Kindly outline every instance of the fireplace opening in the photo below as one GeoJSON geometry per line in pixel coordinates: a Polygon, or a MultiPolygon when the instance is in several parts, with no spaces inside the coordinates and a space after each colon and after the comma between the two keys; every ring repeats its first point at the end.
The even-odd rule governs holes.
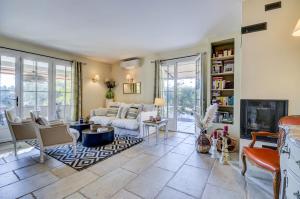
{"type": "MultiPolygon", "coordinates": [[[[278,132],[278,122],[280,118],[288,114],[288,100],[264,100],[242,99],[241,102],[240,123],[241,121],[240,130],[240,137],[244,139],[252,139],[251,132],[263,131],[274,132],[278,132]]],[[[276,142],[277,139],[265,137],[257,137],[257,140],[265,141],[270,142],[276,142]]]]}

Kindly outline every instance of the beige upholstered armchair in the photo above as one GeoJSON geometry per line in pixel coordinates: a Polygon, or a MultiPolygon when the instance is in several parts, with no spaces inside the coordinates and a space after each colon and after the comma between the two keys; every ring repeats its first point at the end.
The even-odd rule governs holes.
{"type": "Polygon", "coordinates": [[[38,129],[36,123],[35,123],[30,120],[22,120],[18,117],[15,115],[15,111],[12,109],[8,110],[5,110],[5,115],[9,129],[10,133],[11,133],[12,139],[14,146],[14,152],[17,157],[17,142],[29,140],[36,139],[36,137],[38,129]]]}
{"type": "Polygon", "coordinates": [[[43,121],[47,124],[37,124],[38,118],[32,111],[30,114],[31,115],[31,119],[35,122],[38,127],[37,136],[40,146],[40,162],[43,163],[44,161],[44,151],[45,149],[61,145],[72,145],[74,155],[76,155],[76,147],[77,139],[79,136],[79,132],[74,129],[70,129],[67,124],[62,123],[64,122],[58,121],[53,122],[43,121]]]}

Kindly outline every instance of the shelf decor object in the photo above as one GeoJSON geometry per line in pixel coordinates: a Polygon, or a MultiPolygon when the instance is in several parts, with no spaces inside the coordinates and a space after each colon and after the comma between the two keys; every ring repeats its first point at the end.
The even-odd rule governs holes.
{"type": "Polygon", "coordinates": [[[294,37],[299,36],[300,36],[300,19],[299,19],[292,34],[294,37]]]}
{"type": "Polygon", "coordinates": [[[215,42],[211,44],[211,93],[211,103],[218,102],[219,106],[216,118],[215,117],[214,123],[229,124],[233,124],[234,102],[234,75],[235,59],[234,39],[229,39],[227,40],[215,42]]]}

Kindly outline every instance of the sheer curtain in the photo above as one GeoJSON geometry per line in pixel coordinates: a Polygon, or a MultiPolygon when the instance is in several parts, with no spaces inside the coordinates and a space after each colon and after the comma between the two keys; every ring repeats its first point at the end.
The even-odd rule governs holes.
{"type": "Polygon", "coordinates": [[[84,65],[80,62],[74,61],[73,64],[73,86],[73,111],[72,120],[77,121],[82,117],[82,65],[84,65]]]}

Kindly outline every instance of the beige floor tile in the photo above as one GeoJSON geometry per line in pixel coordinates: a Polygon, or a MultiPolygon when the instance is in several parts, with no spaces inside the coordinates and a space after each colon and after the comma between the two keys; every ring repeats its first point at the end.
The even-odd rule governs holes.
{"type": "Polygon", "coordinates": [[[38,153],[40,152],[33,147],[29,147],[27,148],[23,148],[19,150],[18,151],[18,156],[15,156],[14,153],[10,153],[8,156],[4,157],[4,160],[7,162],[15,161],[19,159],[19,160],[25,158],[36,155],[40,154],[38,153]]]}
{"type": "Polygon", "coordinates": [[[127,190],[136,194],[142,197],[142,198],[149,199],[155,198],[156,195],[162,190],[166,183],[170,180],[174,173],[157,167],[151,167],[136,178],[130,183],[126,186],[126,190],[127,190]]]}
{"type": "Polygon", "coordinates": [[[0,165],[7,163],[2,159],[4,158],[0,158],[0,165]]]}
{"type": "Polygon", "coordinates": [[[177,145],[174,149],[173,148],[171,152],[180,154],[188,156],[192,154],[195,150],[195,149],[194,145],[192,145],[184,143],[179,143],[181,144],[177,145]]]}
{"type": "Polygon", "coordinates": [[[213,199],[220,198],[221,195],[222,197],[222,199],[245,199],[244,195],[240,194],[242,193],[232,191],[222,188],[218,187],[213,185],[207,184],[204,191],[203,196],[202,194],[202,199],[213,199]]]}
{"type": "Polygon", "coordinates": [[[141,199],[141,198],[134,194],[127,191],[123,189],[121,190],[110,199],[141,199]]]}
{"type": "Polygon", "coordinates": [[[184,140],[184,139],[176,137],[168,137],[168,139],[166,140],[162,140],[161,143],[172,146],[176,146],[184,140]]]}
{"type": "Polygon", "coordinates": [[[100,176],[102,176],[124,165],[129,159],[129,158],[125,156],[124,157],[122,153],[113,156],[90,167],[87,169],[95,173],[100,176]]]}
{"type": "Polygon", "coordinates": [[[141,144],[139,144],[126,150],[122,152],[121,151],[121,155],[122,155],[129,158],[133,158],[141,154],[142,153],[143,153],[144,146],[141,144]]]}
{"type": "Polygon", "coordinates": [[[30,177],[39,173],[40,173],[44,172],[48,170],[48,167],[46,165],[42,164],[35,164],[33,165],[19,169],[15,170],[15,174],[21,179],[24,179],[30,177]]]}
{"type": "Polygon", "coordinates": [[[209,171],[208,170],[200,169],[195,167],[184,165],[170,181],[167,186],[169,186],[180,191],[188,194],[198,198],[201,197],[201,196],[203,192],[209,175],[209,171]]]}
{"type": "Polygon", "coordinates": [[[265,180],[259,180],[255,182],[253,182],[248,179],[247,178],[246,189],[247,190],[246,193],[247,199],[272,199],[273,197],[273,192],[272,181],[268,182],[261,182],[265,180]]]}
{"type": "Polygon", "coordinates": [[[214,164],[215,160],[216,159],[212,159],[209,154],[202,154],[195,151],[184,164],[188,165],[204,169],[208,169],[211,170],[214,164]]]}
{"type": "Polygon", "coordinates": [[[110,198],[130,182],[131,180],[137,176],[137,175],[129,171],[119,168],[103,176],[94,182],[88,185],[79,191],[81,192],[81,193],[89,198],[100,199],[108,199],[110,198]]]}
{"type": "Polygon", "coordinates": [[[47,198],[51,199],[55,198],[56,199],[63,198],[75,192],[81,188],[95,180],[97,177],[96,175],[92,173],[85,170],[80,172],[75,173],[56,182],[33,193],[37,198],[42,198],[46,199],[47,198]]]}
{"type": "MultiPolygon", "coordinates": [[[[43,164],[47,165],[48,168],[51,169],[64,165],[65,164],[51,157],[49,157],[43,164]]],[[[39,163],[39,158],[38,161],[39,163]]]]}
{"type": "Polygon", "coordinates": [[[180,138],[185,139],[191,135],[187,133],[175,133],[174,136],[180,138]]]}
{"type": "Polygon", "coordinates": [[[244,190],[245,188],[246,183],[244,178],[243,177],[239,172],[228,165],[219,165],[221,164],[217,161],[215,161],[215,162],[208,180],[208,183],[220,187],[230,190],[238,192],[240,191],[240,192],[244,190]]]}
{"type": "Polygon", "coordinates": [[[181,192],[175,190],[169,187],[165,187],[156,199],[193,199],[193,197],[181,192]]]}
{"type": "Polygon", "coordinates": [[[1,174],[14,170],[25,167],[31,165],[36,164],[36,162],[30,157],[26,157],[28,158],[19,159],[21,160],[14,161],[1,165],[0,170],[0,174],[1,174]]]}
{"type": "Polygon", "coordinates": [[[16,182],[19,180],[16,175],[12,172],[7,172],[9,173],[1,174],[0,177],[0,187],[2,187],[9,184],[16,182]]]}
{"type": "Polygon", "coordinates": [[[140,173],[144,170],[152,165],[158,158],[159,157],[147,154],[140,154],[140,155],[133,159],[132,159],[125,164],[122,168],[124,168],[128,170],[138,174],[140,173]]]}
{"type": "Polygon", "coordinates": [[[26,195],[19,198],[20,199],[34,199],[33,195],[32,194],[28,194],[26,195]]]}
{"type": "Polygon", "coordinates": [[[85,197],[81,194],[77,192],[65,198],[66,199],[86,199],[86,197],[85,197]]]}
{"type": "Polygon", "coordinates": [[[56,176],[60,178],[63,178],[69,176],[74,173],[77,172],[76,170],[66,165],[62,165],[57,167],[52,169],[51,172],[56,176]]]}
{"type": "Polygon", "coordinates": [[[173,153],[169,153],[164,156],[157,162],[156,162],[155,166],[169,170],[175,172],[181,167],[187,158],[187,156],[179,154],[173,153]]]}
{"type": "Polygon", "coordinates": [[[31,177],[6,186],[0,188],[0,198],[6,198],[4,199],[15,198],[20,197],[47,185],[48,185],[58,180],[58,178],[49,172],[45,172],[31,177]]]}
{"type": "Polygon", "coordinates": [[[190,145],[195,145],[195,139],[196,139],[194,135],[192,135],[188,137],[183,141],[183,143],[192,144],[190,145]]]}
{"type": "Polygon", "coordinates": [[[170,151],[173,147],[168,145],[164,145],[158,144],[160,145],[151,146],[144,149],[144,153],[145,153],[156,156],[160,157],[164,155],[170,151]]]}

